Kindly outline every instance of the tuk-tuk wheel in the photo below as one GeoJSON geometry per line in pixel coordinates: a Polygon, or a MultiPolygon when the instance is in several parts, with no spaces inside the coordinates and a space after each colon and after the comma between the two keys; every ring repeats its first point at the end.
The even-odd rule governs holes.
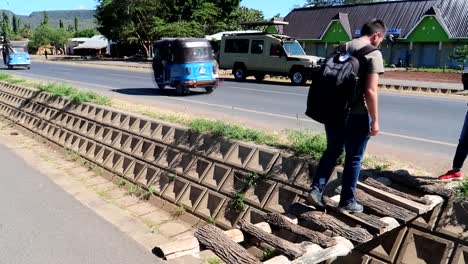
{"type": "Polygon", "coordinates": [[[13,69],[13,66],[12,65],[8,65],[8,69],[11,70],[13,69]]]}
{"type": "Polygon", "coordinates": [[[206,87],[205,89],[208,94],[210,94],[214,91],[214,87],[206,87]]]}
{"type": "Polygon", "coordinates": [[[182,95],[186,93],[187,89],[183,84],[178,84],[176,87],[176,91],[177,95],[182,95]]]}

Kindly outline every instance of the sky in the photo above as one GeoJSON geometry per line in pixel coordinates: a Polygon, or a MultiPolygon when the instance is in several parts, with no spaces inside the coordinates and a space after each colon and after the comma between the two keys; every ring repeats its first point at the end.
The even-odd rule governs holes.
{"type": "MultiPolygon", "coordinates": [[[[96,0],[0,0],[0,9],[7,9],[21,15],[29,15],[32,11],[55,10],[84,9],[94,9],[96,5],[96,0]]],[[[283,16],[286,16],[292,9],[296,5],[303,5],[306,0],[242,0],[241,4],[246,7],[253,8],[263,11],[266,18],[270,18],[279,13],[283,16]]]]}

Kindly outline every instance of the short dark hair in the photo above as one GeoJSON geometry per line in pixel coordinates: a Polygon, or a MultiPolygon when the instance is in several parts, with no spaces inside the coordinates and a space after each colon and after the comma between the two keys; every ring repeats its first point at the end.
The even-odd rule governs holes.
{"type": "Polygon", "coordinates": [[[386,27],[383,21],[379,19],[373,19],[364,24],[361,30],[361,36],[371,36],[376,33],[379,32],[383,34],[385,34],[386,30],[386,27]]]}

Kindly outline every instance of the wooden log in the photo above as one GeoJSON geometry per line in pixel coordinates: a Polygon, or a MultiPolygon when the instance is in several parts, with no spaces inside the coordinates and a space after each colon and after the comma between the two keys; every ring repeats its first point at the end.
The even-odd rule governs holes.
{"type": "Polygon", "coordinates": [[[292,262],[285,256],[280,255],[282,256],[277,256],[273,258],[263,262],[263,264],[289,264],[292,262]]]}
{"type": "Polygon", "coordinates": [[[366,184],[381,190],[404,198],[419,203],[428,205],[430,202],[423,198],[419,197],[406,193],[402,192],[391,187],[387,186],[371,177],[369,177],[363,182],[366,184]]]}
{"type": "Polygon", "coordinates": [[[380,215],[392,217],[405,223],[409,222],[417,217],[417,214],[406,209],[390,203],[384,201],[374,197],[359,189],[357,189],[355,193],[356,198],[360,202],[369,210],[380,215]]]}
{"type": "Polygon", "coordinates": [[[371,186],[361,182],[358,182],[358,188],[363,190],[367,193],[373,196],[382,200],[409,210],[418,214],[423,214],[429,211],[430,207],[425,204],[420,203],[413,201],[392,193],[387,192],[378,188],[371,186]]]}
{"type": "Polygon", "coordinates": [[[195,232],[195,236],[202,245],[211,250],[221,259],[228,264],[260,264],[261,262],[257,259],[248,253],[245,249],[225,235],[222,230],[212,225],[207,225],[202,227],[195,232]]]}
{"type": "MultiPolygon", "coordinates": [[[[241,230],[237,229],[233,229],[225,231],[224,232],[225,236],[226,235],[234,241],[234,242],[239,243],[243,242],[244,240],[244,235],[241,230]]],[[[256,228],[257,227],[268,233],[273,233],[269,224],[265,222],[255,224],[256,228]]]]}
{"type": "Polygon", "coordinates": [[[155,255],[165,260],[175,259],[176,258],[187,255],[191,255],[199,253],[199,248],[200,250],[198,239],[192,236],[168,243],[162,245],[154,248],[152,251],[155,255]]]}
{"type": "Polygon", "coordinates": [[[295,259],[301,256],[305,253],[305,250],[300,246],[280,238],[266,232],[258,228],[243,219],[239,221],[240,229],[244,232],[252,236],[265,243],[274,247],[281,253],[293,259],[295,259]]]}
{"type": "Polygon", "coordinates": [[[369,241],[373,239],[373,237],[366,229],[358,227],[351,227],[345,223],[338,219],[332,216],[322,212],[316,211],[305,205],[298,203],[292,204],[289,209],[289,212],[295,215],[300,219],[306,221],[314,226],[318,227],[324,230],[329,230],[332,234],[337,236],[341,236],[352,241],[359,243],[364,243],[369,241]]]}
{"type": "Polygon", "coordinates": [[[327,236],[322,233],[308,229],[299,225],[293,224],[289,221],[283,216],[279,214],[268,214],[263,217],[269,224],[282,228],[292,232],[303,236],[309,239],[310,242],[314,243],[326,248],[336,245],[336,241],[332,238],[327,236]]]}
{"type": "Polygon", "coordinates": [[[445,198],[452,198],[454,194],[454,189],[448,189],[442,186],[438,186],[433,182],[426,180],[413,176],[406,172],[399,173],[389,173],[384,176],[389,178],[393,181],[404,186],[406,186],[414,188],[428,194],[433,194],[441,196],[445,198]]]}
{"type": "Polygon", "coordinates": [[[323,196],[323,200],[327,208],[339,214],[342,214],[373,233],[380,234],[384,233],[384,231],[387,226],[387,224],[381,221],[378,217],[370,215],[363,213],[351,213],[338,209],[338,203],[332,198],[326,197],[328,196],[323,196]]]}
{"type": "Polygon", "coordinates": [[[329,248],[323,249],[315,245],[306,246],[306,253],[301,257],[297,259],[292,262],[294,264],[310,264],[321,263],[328,260],[333,259],[337,257],[344,256],[348,255],[355,246],[348,240],[342,237],[336,237],[335,240],[338,241],[337,245],[329,248]]]}

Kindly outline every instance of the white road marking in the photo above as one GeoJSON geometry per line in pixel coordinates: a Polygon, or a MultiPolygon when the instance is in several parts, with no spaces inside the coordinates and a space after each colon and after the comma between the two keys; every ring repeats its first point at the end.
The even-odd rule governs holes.
{"type": "MultiPolygon", "coordinates": [[[[243,112],[251,113],[268,116],[298,121],[315,124],[321,124],[311,119],[306,119],[277,114],[236,107],[197,101],[193,100],[173,97],[165,97],[172,100],[192,103],[196,104],[209,106],[216,107],[224,109],[235,110],[243,112]]],[[[403,135],[392,133],[385,132],[381,131],[380,134],[382,135],[394,137],[404,139],[422,142],[451,147],[457,147],[457,145],[455,144],[439,141],[422,138],[403,135]]],[[[27,73],[20,73],[23,74],[43,78],[61,81],[65,82],[81,84],[89,86],[99,87],[108,89],[112,90],[116,88],[114,87],[100,85],[77,81],[63,79],[51,77],[46,77],[39,75],[27,73]]]]}

